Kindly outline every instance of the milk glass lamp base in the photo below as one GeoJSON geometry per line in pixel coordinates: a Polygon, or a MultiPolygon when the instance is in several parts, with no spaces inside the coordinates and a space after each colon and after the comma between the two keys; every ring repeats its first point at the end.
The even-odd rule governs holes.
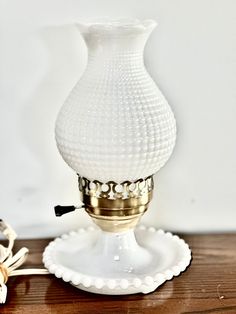
{"type": "Polygon", "coordinates": [[[167,280],[179,275],[189,264],[191,260],[191,252],[187,244],[177,236],[162,230],[156,230],[152,227],[138,226],[135,231],[131,230],[120,233],[115,233],[105,232],[93,227],[85,229],[80,229],[76,232],[72,231],[57,238],[48,245],[44,251],[43,260],[46,268],[58,278],[62,278],[65,282],[69,282],[76,287],[83,290],[94,293],[113,295],[119,295],[139,293],[148,293],[153,291],[167,280]]]}

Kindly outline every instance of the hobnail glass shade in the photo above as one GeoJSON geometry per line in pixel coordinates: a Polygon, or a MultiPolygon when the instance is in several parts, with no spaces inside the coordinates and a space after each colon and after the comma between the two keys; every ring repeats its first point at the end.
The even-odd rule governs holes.
{"type": "Polygon", "coordinates": [[[59,151],[69,166],[82,176],[92,180],[96,179],[102,182],[114,181],[119,183],[126,180],[134,181],[140,178],[144,178],[155,173],[166,163],[172,152],[175,143],[176,133],[176,126],[173,114],[165,98],[145,69],[143,58],[143,51],[146,41],[156,24],[153,20],[140,21],[136,20],[119,20],[117,21],[103,21],[92,23],[85,23],[78,26],[88,48],[88,65],[83,75],[70,94],[60,111],[56,123],[56,139],[59,151]]]}

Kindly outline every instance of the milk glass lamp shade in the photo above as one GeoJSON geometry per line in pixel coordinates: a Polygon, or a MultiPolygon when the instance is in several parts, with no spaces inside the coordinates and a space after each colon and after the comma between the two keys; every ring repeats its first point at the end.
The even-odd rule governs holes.
{"type": "Polygon", "coordinates": [[[165,98],[144,67],[143,52],[147,39],[157,24],[151,20],[121,19],[117,20],[103,20],[76,25],[84,39],[88,49],[88,62],[86,70],[72,91],[59,112],[56,123],[56,140],[59,151],[66,162],[78,175],[79,188],[84,209],[100,229],[91,228],[74,232],[57,239],[45,249],[44,262],[49,271],[78,288],[95,293],[112,294],[148,293],[156,289],[162,283],[183,271],[189,263],[191,258],[190,251],[184,241],[161,230],[157,231],[153,228],[140,227],[133,231],[140,219],[147,209],[153,193],[153,176],[166,162],[170,156],[174,147],[176,136],[176,123],[172,112],[165,98]]]}
{"type": "Polygon", "coordinates": [[[154,174],[166,163],[172,152],[175,143],[176,133],[176,126],[173,114],[165,98],[148,73],[144,65],[143,54],[144,47],[149,36],[157,24],[151,20],[140,21],[136,20],[119,20],[93,23],[77,24],[79,29],[88,47],[88,65],[82,77],[72,91],[61,109],[56,122],[56,140],[60,153],[69,166],[82,176],[92,180],[98,180],[102,182],[114,181],[120,183],[128,180],[132,182],[138,179],[147,177],[154,174]]]}

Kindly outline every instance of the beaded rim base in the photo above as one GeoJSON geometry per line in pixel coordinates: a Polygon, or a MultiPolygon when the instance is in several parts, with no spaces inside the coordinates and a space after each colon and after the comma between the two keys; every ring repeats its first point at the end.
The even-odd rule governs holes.
{"type": "Polygon", "coordinates": [[[173,247],[181,252],[181,259],[169,268],[168,267],[161,272],[157,272],[153,274],[137,277],[132,279],[121,278],[123,279],[105,278],[99,278],[78,272],[63,266],[63,263],[56,261],[55,255],[58,248],[58,244],[62,243],[66,243],[74,237],[78,237],[82,234],[91,234],[91,232],[97,232],[97,228],[91,226],[86,229],[81,228],[77,232],[73,231],[67,234],[64,234],[48,244],[44,252],[43,259],[44,264],[47,269],[58,278],[62,278],[62,281],[69,282],[76,287],[83,290],[95,293],[104,294],[116,295],[140,293],[148,293],[153,291],[167,280],[171,280],[175,276],[177,276],[187,268],[191,260],[191,252],[188,245],[176,235],[174,235],[169,232],[165,232],[162,230],[157,230],[152,227],[148,228],[142,225],[137,227],[136,231],[140,233],[147,234],[154,237],[162,237],[162,239],[166,240],[166,250],[173,250],[173,247]]]}

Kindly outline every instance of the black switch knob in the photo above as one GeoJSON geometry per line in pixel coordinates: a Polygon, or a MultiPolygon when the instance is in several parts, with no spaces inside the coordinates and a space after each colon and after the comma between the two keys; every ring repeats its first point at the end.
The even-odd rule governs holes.
{"type": "Polygon", "coordinates": [[[58,205],[54,207],[56,217],[57,215],[58,217],[70,212],[74,211],[77,207],[73,206],[64,206],[58,205]]]}

